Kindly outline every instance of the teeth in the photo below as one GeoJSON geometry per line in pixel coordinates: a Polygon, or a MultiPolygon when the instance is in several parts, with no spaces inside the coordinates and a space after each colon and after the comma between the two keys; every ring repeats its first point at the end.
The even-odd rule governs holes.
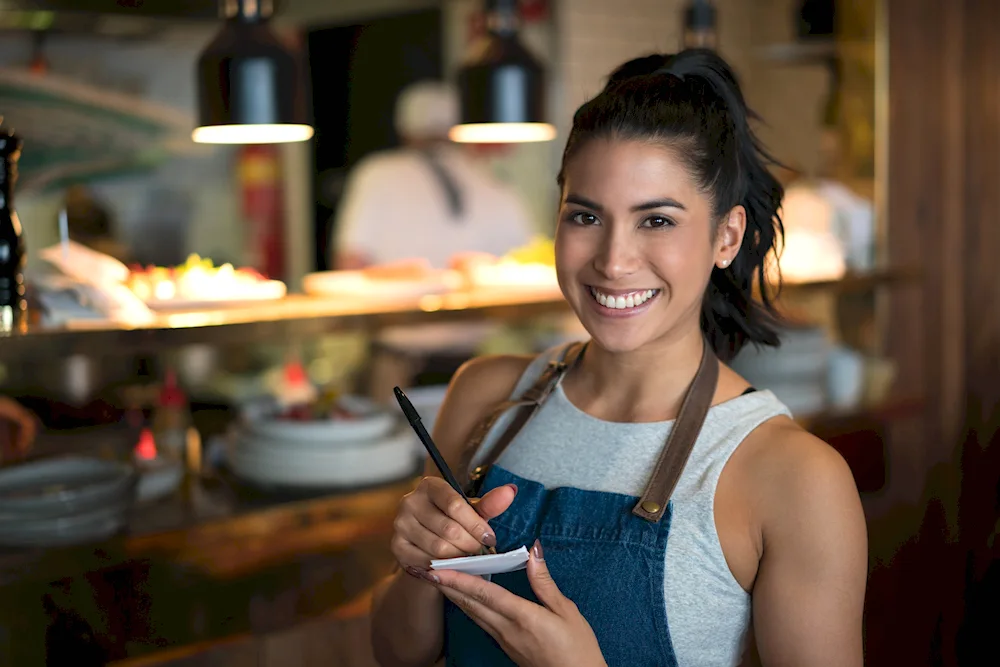
{"type": "Polygon", "coordinates": [[[610,309],[622,309],[633,308],[641,305],[658,293],[659,290],[648,290],[640,292],[634,292],[627,295],[612,296],[604,294],[593,288],[589,288],[594,299],[603,306],[610,309]]]}

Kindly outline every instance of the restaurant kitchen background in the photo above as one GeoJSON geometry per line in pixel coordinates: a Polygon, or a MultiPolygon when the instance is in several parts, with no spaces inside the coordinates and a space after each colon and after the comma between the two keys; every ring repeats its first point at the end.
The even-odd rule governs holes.
{"type": "MultiPolygon", "coordinates": [[[[957,446],[957,427],[944,444],[914,441],[945,408],[928,400],[934,389],[903,374],[889,317],[921,286],[922,266],[891,254],[889,202],[889,96],[890,4],[874,0],[619,0],[521,0],[518,4],[475,0],[288,0],[276,4],[271,28],[295,58],[312,138],[292,143],[225,145],[192,142],[199,111],[197,62],[221,27],[220,11],[269,8],[269,2],[194,0],[170,5],[140,0],[21,1],[0,3],[0,126],[23,140],[14,202],[27,248],[27,322],[0,340],[0,392],[29,406],[44,424],[29,461],[0,471],[0,664],[149,665],[320,665],[334,653],[347,664],[370,665],[364,591],[392,565],[387,546],[395,504],[421,469],[422,451],[391,404],[390,387],[401,384],[431,424],[451,372],[462,360],[483,352],[531,352],[583,335],[555,286],[551,243],[559,197],[554,178],[574,109],[599,90],[613,67],[630,57],[679,48],[705,30],[738,72],[765,143],[784,164],[786,241],[780,264],[784,283],[779,302],[788,321],[782,349],[742,353],[733,365],[756,385],[776,392],[803,425],[832,443],[850,463],[869,514],[873,571],[868,618],[869,664],[918,664],[961,623],[939,624],[907,644],[904,630],[887,623],[892,598],[910,582],[892,563],[925,518],[928,470],[957,446]],[[517,7],[518,37],[544,70],[544,120],[556,128],[554,141],[467,145],[482,167],[513,190],[528,213],[535,239],[503,255],[433,269],[417,263],[337,272],[333,222],[351,170],[367,157],[400,144],[391,122],[398,93],[425,78],[453,82],[490,27],[489,13],[517,7]]],[[[963,641],[975,643],[979,609],[970,609],[963,641]]],[[[910,616],[946,618],[941,609],[912,608],[910,616]]]]}

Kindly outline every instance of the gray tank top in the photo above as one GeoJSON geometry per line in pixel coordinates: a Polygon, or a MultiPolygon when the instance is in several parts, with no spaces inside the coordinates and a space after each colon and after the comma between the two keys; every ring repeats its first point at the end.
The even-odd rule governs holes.
{"type": "MultiPolygon", "coordinates": [[[[734,578],[726,562],[716,530],[713,511],[716,486],[725,463],[747,435],[766,420],[791,413],[770,391],[756,391],[711,407],[671,499],[673,508],[665,561],[665,599],[671,639],[679,666],[688,667],[716,667],[739,664],[750,619],[750,597],[734,578]]],[[[612,423],[591,416],[570,403],[560,384],[497,460],[497,464],[516,475],[538,482],[547,488],[568,487],[641,497],[674,422],[612,423]]],[[[561,347],[544,352],[528,366],[511,395],[517,397],[534,384],[548,362],[556,357],[561,347]]],[[[510,413],[496,423],[472,462],[474,466],[510,421],[510,413]]]]}

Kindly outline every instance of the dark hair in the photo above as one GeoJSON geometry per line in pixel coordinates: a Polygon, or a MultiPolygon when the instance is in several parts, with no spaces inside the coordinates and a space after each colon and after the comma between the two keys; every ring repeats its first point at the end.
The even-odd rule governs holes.
{"type": "MultiPolygon", "coordinates": [[[[702,303],[701,328],[720,359],[729,360],[747,343],[778,346],[777,315],[772,303],[766,279],[765,258],[775,247],[776,237],[784,233],[778,210],[785,191],[768,167],[780,164],[766,151],[750,127],[749,120],[758,118],[747,107],[737,80],[730,66],[712,50],[690,49],[673,55],[657,54],[628,61],[612,73],[603,91],[577,110],[563,156],[563,170],[569,157],[586,141],[595,138],[665,142],[674,147],[704,191],[711,196],[715,220],[739,204],[746,209],[747,225],[738,256],[726,269],[714,268],[702,303]],[[760,284],[761,302],[753,300],[754,278],[760,284]]],[[[561,188],[565,177],[561,170],[558,181],[561,188]]]]}

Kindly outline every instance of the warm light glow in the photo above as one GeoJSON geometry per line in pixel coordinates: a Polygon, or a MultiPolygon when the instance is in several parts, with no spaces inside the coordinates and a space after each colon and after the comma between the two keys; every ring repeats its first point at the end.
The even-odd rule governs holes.
{"type": "Polygon", "coordinates": [[[139,460],[150,461],[157,457],[157,450],[153,435],[149,428],[143,428],[140,434],[140,438],[134,450],[135,455],[139,460]]]}
{"type": "Polygon", "coordinates": [[[216,144],[256,144],[289,143],[305,141],[313,136],[314,130],[311,126],[300,124],[236,124],[232,125],[217,125],[197,127],[192,134],[192,140],[197,143],[216,144]]]}
{"type": "Polygon", "coordinates": [[[556,128],[548,123],[472,123],[453,126],[448,134],[451,140],[460,143],[473,143],[490,144],[540,142],[553,140],[556,136],[556,128]]]}

